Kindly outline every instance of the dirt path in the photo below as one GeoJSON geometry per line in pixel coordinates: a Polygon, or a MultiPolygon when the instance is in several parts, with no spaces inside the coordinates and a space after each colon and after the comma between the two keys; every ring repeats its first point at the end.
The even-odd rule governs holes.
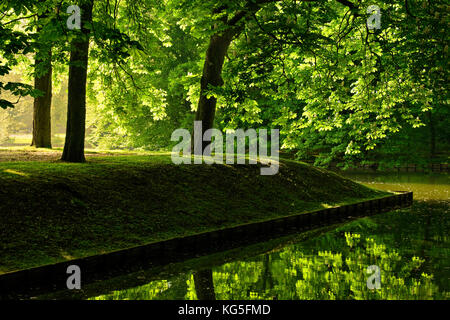
{"type": "MultiPolygon", "coordinates": [[[[62,151],[47,151],[49,152],[38,150],[34,151],[22,150],[11,150],[3,149],[5,150],[0,149],[0,162],[28,161],[34,161],[55,162],[61,160],[62,151]]],[[[110,156],[113,154],[102,153],[98,153],[92,154],[86,153],[86,157],[110,156]]]]}

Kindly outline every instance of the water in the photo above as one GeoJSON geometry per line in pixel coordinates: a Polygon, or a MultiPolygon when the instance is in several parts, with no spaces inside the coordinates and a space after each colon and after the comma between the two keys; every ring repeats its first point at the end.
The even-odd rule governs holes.
{"type": "Polygon", "coordinates": [[[304,236],[299,235],[274,243],[263,244],[259,247],[242,249],[228,263],[220,262],[220,258],[203,258],[202,262],[192,262],[167,267],[149,277],[144,273],[137,273],[121,280],[113,280],[111,288],[106,294],[98,295],[90,299],[108,300],[113,299],[146,300],[151,299],[281,299],[450,299],[450,243],[448,235],[450,227],[449,212],[449,179],[447,175],[436,175],[401,173],[397,174],[353,173],[345,175],[374,188],[386,190],[404,190],[413,191],[416,200],[413,207],[361,219],[304,236]],[[378,266],[380,270],[380,289],[369,289],[367,283],[368,277],[367,268],[372,265],[378,266]],[[141,284],[133,287],[129,282],[141,278],[141,284]],[[264,250],[261,255],[257,250],[264,250]]]}

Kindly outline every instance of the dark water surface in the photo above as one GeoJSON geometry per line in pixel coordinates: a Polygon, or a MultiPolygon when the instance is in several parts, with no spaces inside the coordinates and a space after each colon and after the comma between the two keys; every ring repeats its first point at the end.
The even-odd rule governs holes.
{"type": "Polygon", "coordinates": [[[450,179],[446,174],[435,175],[404,173],[395,174],[365,173],[346,173],[345,176],[374,188],[393,191],[413,191],[415,200],[413,207],[361,219],[342,225],[335,226],[308,238],[288,240],[282,244],[270,245],[259,254],[255,248],[240,249],[241,257],[225,263],[199,264],[191,263],[184,266],[168,266],[158,274],[151,276],[152,280],[133,287],[130,283],[131,278],[144,279],[146,275],[137,273],[126,279],[116,280],[114,289],[101,291],[108,293],[89,298],[98,300],[121,299],[137,300],[160,299],[338,299],[450,299],[450,243],[448,234],[450,229],[449,208],[449,193],[450,179]],[[370,276],[367,272],[367,267],[373,265],[379,266],[381,279],[379,289],[368,289],[367,280],[370,276]]]}

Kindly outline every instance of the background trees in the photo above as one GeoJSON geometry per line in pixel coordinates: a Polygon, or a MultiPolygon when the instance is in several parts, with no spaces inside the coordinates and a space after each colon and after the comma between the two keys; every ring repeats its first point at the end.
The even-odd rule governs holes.
{"type": "MultiPolygon", "coordinates": [[[[381,29],[368,30],[367,25],[369,1],[273,1],[259,0],[237,1],[166,1],[141,0],[98,2],[94,7],[92,24],[88,27],[91,35],[87,87],[87,139],[92,145],[107,148],[137,148],[160,149],[170,148],[170,133],[178,127],[192,128],[193,119],[204,120],[203,130],[213,126],[223,130],[248,127],[277,128],[282,131],[282,149],[322,165],[335,161],[347,164],[364,161],[393,165],[410,162],[421,163],[444,161],[449,144],[448,135],[448,6],[443,0],[431,3],[416,1],[380,1],[381,29]]],[[[37,18],[34,6],[26,1],[7,1],[1,21],[2,60],[6,61],[0,69],[4,76],[23,56],[32,52],[48,38],[40,36],[33,44],[33,33],[18,24],[29,24],[37,18]]],[[[65,1],[45,24],[52,31],[58,47],[53,49],[53,65],[59,75],[67,72],[69,46],[75,33],[59,28],[66,18],[65,1]]],[[[14,100],[6,99],[5,93],[20,95],[37,94],[30,85],[0,82],[2,108],[14,106],[14,100]]],[[[69,127],[67,150],[73,137],[80,137],[76,154],[81,154],[84,117],[75,117],[79,128],[76,133],[69,127]]],[[[48,9],[58,7],[54,1],[46,0],[42,6],[48,9]]],[[[68,99],[71,105],[77,100],[68,99]]]]}
{"type": "Polygon", "coordinates": [[[32,1],[15,1],[7,0],[0,4],[1,17],[0,32],[0,76],[3,78],[0,82],[0,92],[1,96],[0,103],[0,109],[13,108],[20,100],[23,96],[30,95],[38,96],[38,93],[29,85],[12,81],[4,82],[3,77],[9,74],[13,67],[18,64],[17,55],[21,54],[25,55],[33,51],[29,36],[20,28],[14,28],[20,21],[20,16],[29,12],[33,8],[32,1]]]}
{"type": "Polygon", "coordinates": [[[38,42],[35,58],[35,70],[34,89],[38,90],[41,92],[40,96],[36,97],[35,96],[33,108],[33,131],[32,146],[39,148],[51,148],[51,111],[52,89],[52,47],[48,40],[49,36],[46,37],[45,32],[51,32],[54,30],[45,28],[47,16],[48,16],[47,8],[44,7],[43,9],[37,8],[38,11],[44,11],[44,13],[38,14],[37,21],[37,44],[38,42]]]}

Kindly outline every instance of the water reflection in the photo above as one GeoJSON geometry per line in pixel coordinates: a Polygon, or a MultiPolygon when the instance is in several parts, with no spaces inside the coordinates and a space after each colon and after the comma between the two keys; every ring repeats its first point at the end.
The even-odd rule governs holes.
{"type": "Polygon", "coordinates": [[[449,204],[448,199],[448,175],[430,176],[422,174],[394,174],[388,175],[366,174],[351,174],[351,178],[385,190],[410,190],[415,192],[415,198],[422,200],[415,202],[413,207],[354,221],[317,237],[285,247],[281,249],[251,258],[228,263],[215,267],[183,273],[161,280],[154,281],[142,286],[110,293],[92,299],[222,299],[226,300],[243,299],[423,299],[450,299],[450,244],[448,234],[450,223],[448,217],[449,204]],[[377,265],[381,270],[381,288],[377,290],[368,290],[366,268],[371,265],[377,265]]]}
{"type": "Polygon", "coordinates": [[[414,191],[414,200],[433,200],[437,201],[442,200],[447,202],[450,198],[450,177],[446,174],[435,174],[413,173],[346,173],[343,175],[353,180],[364,184],[372,188],[389,191],[414,191]]]}
{"type": "Polygon", "coordinates": [[[205,269],[197,271],[193,274],[193,278],[194,282],[196,295],[199,300],[215,300],[215,292],[213,280],[213,273],[212,269],[205,269]]]}

